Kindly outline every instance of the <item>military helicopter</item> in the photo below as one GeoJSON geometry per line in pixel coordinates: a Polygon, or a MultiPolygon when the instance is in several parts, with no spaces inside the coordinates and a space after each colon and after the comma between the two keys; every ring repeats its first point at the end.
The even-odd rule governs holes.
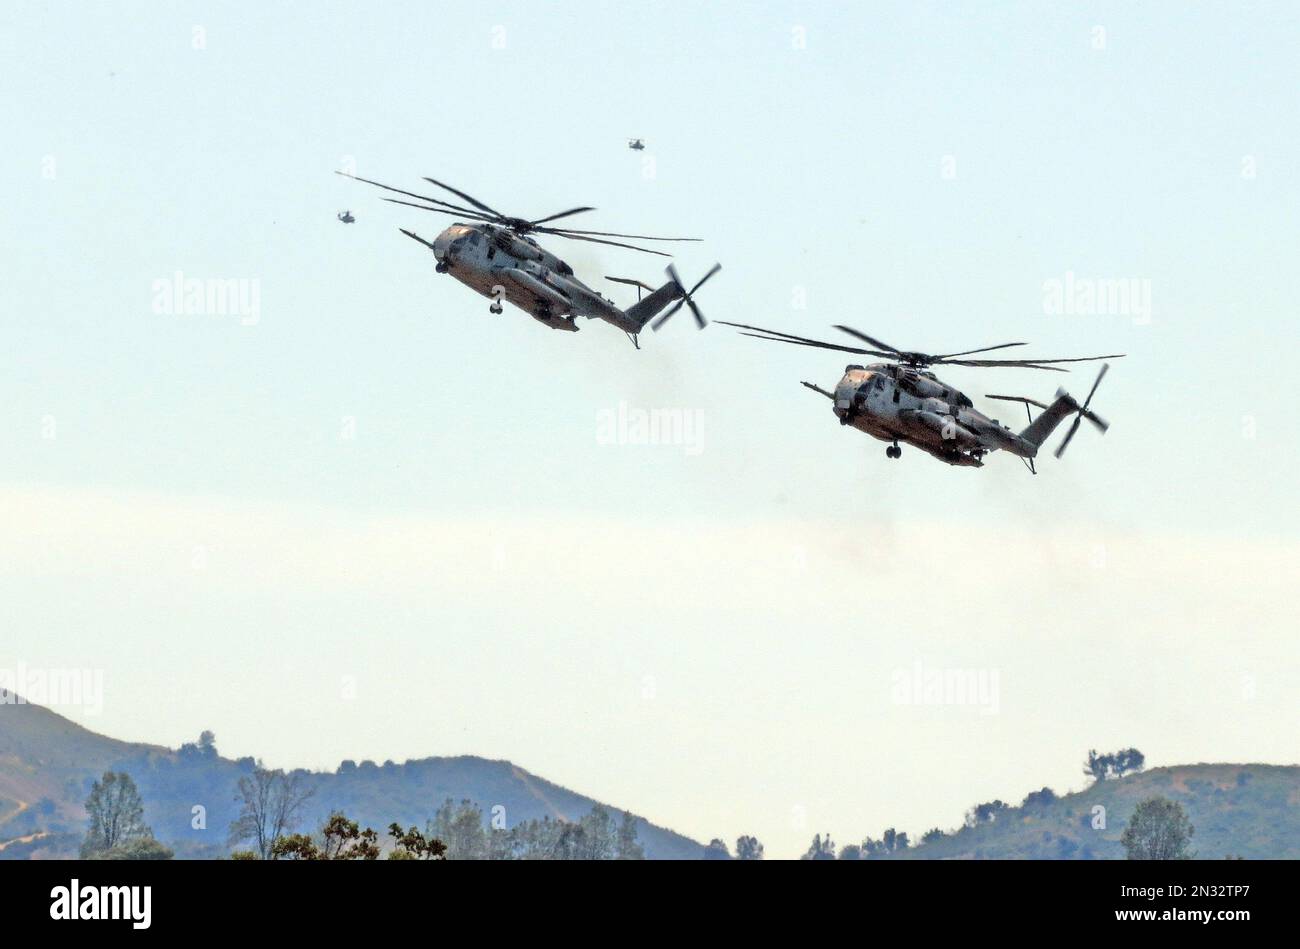
{"type": "MultiPolygon", "coordinates": [[[[496,315],[504,311],[502,301],[509,302],[553,329],[577,332],[576,317],[599,318],[623,330],[639,349],[638,335],[649,322],[656,331],[684,305],[689,307],[700,329],[708,324],[692,295],[722,267],[718,263],[688,291],[671,263],[666,271],[670,280],[624,311],[578,279],[568,264],[536,243],[529,234],[544,234],[625,248],[667,257],[668,253],[604,238],[614,237],[656,241],[698,241],[693,238],[662,238],[546,226],[548,222],[595,209],[581,206],[534,220],[506,216],[467,194],[431,178],[423,179],[457,196],[472,207],[465,207],[342,172],[337,173],[425,203],[421,204],[390,197],[383,200],[441,214],[462,217],[431,242],[404,228],[402,233],[433,251],[437,273],[446,273],[492,300],[489,310],[496,315]]],[[[618,282],[647,285],[621,277],[618,282]]]]}
{"type": "Polygon", "coordinates": [[[628,144],[629,149],[636,150],[644,150],[645,146],[643,140],[639,138],[635,138],[633,139],[629,139],[628,144]]]}
{"type": "Polygon", "coordinates": [[[928,368],[936,364],[981,367],[1017,367],[1063,372],[1058,364],[1120,358],[1124,354],[1060,359],[969,359],[964,357],[1027,344],[1016,342],[943,355],[900,350],[851,327],[836,325],[837,329],[869,345],[870,349],[841,345],[742,324],[717,321],[744,331],[742,335],[773,341],[883,358],[890,362],[848,366],[833,393],[807,381],[804,386],[830,399],[839,421],[889,443],[887,458],[901,458],[900,442],[910,444],[953,466],[982,467],[985,454],[1001,449],[1021,458],[1031,473],[1036,473],[1034,461],[1039,449],[1064,418],[1074,414],[1074,421],[1054,455],[1060,458],[1084,418],[1104,433],[1110,425],[1090,409],[1091,400],[1110,365],[1105,362],[1082,405],[1061,388],[1050,405],[1020,396],[987,395],[991,399],[1024,403],[1029,420],[1029,425],[1018,433],[974,408],[968,396],[938,379],[928,368]],[[1031,404],[1043,410],[1036,420],[1029,411],[1031,404]]]}
{"type": "Polygon", "coordinates": [[[335,215],[340,222],[347,224],[353,223],[355,222],[355,218],[349,210],[345,210],[335,215]]]}

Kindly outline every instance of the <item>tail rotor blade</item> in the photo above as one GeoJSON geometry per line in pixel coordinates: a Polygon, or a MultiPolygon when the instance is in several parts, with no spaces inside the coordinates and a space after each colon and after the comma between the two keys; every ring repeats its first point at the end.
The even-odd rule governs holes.
{"type": "Polygon", "coordinates": [[[1104,363],[1100,370],[1098,375],[1088,395],[1083,404],[1083,410],[1087,410],[1092,398],[1109,368],[1109,363],[1104,363]]]}
{"type": "Polygon", "coordinates": [[[699,308],[692,298],[688,296],[686,302],[692,312],[699,329],[705,328],[708,322],[701,312],[699,308]]]}
{"type": "Polygon", "coordinates": [[[657,332],[685,303],[685,298],[683,297],[676,302],[673,306],[651,324],[652,330],[657,332]]]}
{"type": "Polygon", "coordinates": [[[709,322],[693,299],[694,293],[708,280],[721,269],[720,262],[714,265],[690,290],[686,289],[675,266],[671,262],[666,268],[667,275],[680,294],[674,305],[651,323],[652,330],[657,331],[684,306],[688,306],[699,329],[705,328],[709,322]]]}
{"type": "Polygon", "coordinates": [[[716,263],[697,283],[689,292],[688,296],[693,295],[704,283],[721,270],[721,263],[716,263]]]}
{"type": "Polygon", "coordinates": [[[1082,415],[1076,414],[1074,421],[1061,444],[1055,451],[1054,456],[1059,459],[1062,455],[1079,427],[1082,420],[1082,415]]]}
{"type": "MultiPolygon", "coordinates": [[[[1109,429],[1109,424],[1106,420],[1092,412],[1089,407],[1092,399],[1109,368],[1109,363],[1104,363],[1101,368],[1084,402],[1080,405],[1076,404],[1074,420],[1065,437],[1054,453],[1057,458],[1061,457],[1080,426],[1081,422],[1086,419],[1100,431],[1104,434],[1109,429]]],[[[1058,397],[1064,394],[1062,390],[1058,392],[1058,397]]]]}
{"type": "Polygon", "coordinates": [[[669,277],[677,287],[681,288],[684,294],[685,293],[685,289],[678,272],[676,269],[674,264],[670,262],[667,266],[666,271],[669,277]]]}

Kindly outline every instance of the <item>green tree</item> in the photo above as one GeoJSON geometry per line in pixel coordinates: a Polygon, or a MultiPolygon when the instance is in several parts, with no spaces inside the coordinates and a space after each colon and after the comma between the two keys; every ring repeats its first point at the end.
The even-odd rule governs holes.
{"type": "Polygon", "coordinates": [[[272,846],[272,859],[307,860],[376,860],[380,852],[375,831],[369,828],[361,829],[357,823],[336,812],[330,816],[323,828],[319,842],[307,834],[292,834],[278,838],[272,846]]]}
{"type": "Polygon", "coordinates": [[[107,850],[94,853],[91,859],[114,860],[168,860],[173,858],[175,852],[150,836],[131,839],[107,850]]]}
{"type": "Polygon", "coordinates": [[[1101,755],[1090,749],[1083,772],[1098,782],[1122,777],[1126,774],[1140,772],[1145,765],[1145,757],[1138,749],[1130,747],[1110,754],[1101,755]]]}
{"type": "Polygon", "coordinates": [[[910,844],[908,836],[905,832],[898,832],[893,828],[889,828],[884,831],[880,840],[875,840],[869,837],[864,840],[861,849],[866,858],[883,857],[908,848],[910,844]]]}
{"type": "Polygon", "coordinates": [[[818,833],[814,838],[809,848],[801,858],[803,860],[836,860],[836,849],[829,833],[824,838],[818,833]]]}
{"type": "Polygon", "coordinates": [[[1144,766],[1145,756],[1137,748],[1128,748],[1115,753],[1113,757],[1115,776],[1120,778],[1126,774],[1140,772],[1144,766]]]}
{"type": "Polygon", "coordinates": [[[389,828],[389,835],[395,839],[395,848],[390,854],[390,859],[409,859],[446,860],[446,845],[436,838],[427,838],[413,826],[405,832],[395,821],[389,828]]]}
{"type": "Polygon", "coordinates": [[[1112,757],[1108,755],[1099,755],[1096,750],[1089,750],[1084,768],[1084,774],[1091,777],[1097,782],[1106,780],[1111,767],[1112,757]]]}
{"type": "Polygon", "coordinates": [[[1159,795],[1139,802],[1120,839],[1129,860],[1191,860],[1195,855],[1190,849],[1194,828],[1180,804],[1159,795]]]}
{"type": "Polygon", "coordinates": [[[728,860],[733,859],[725,842],[717,838],[713,838],[704,850],[703,859],[708,860],[728,860]]]}
{"type": "Polygon", "coordinates": [[[190,758],[215,759],[217,755],[214,733],[210,730],[204,730],[200,735],[198,741],[194,743],[183,743],[179,750],[179,755],[183,758],[190,758]]]}
{"type": "Polygon", "coordinates": [[[972,827],[985,823],[991,823],[997,820],[1008,809],[1008,805],[999,799],[979,804],[970,810],[966,816],[966,825],[972,827]]]}
{"type": "Polygon", "coordinates": [[[470,800],[462,800],[458,806],[449,797],[439,808],[425,829],[428,835],[441,841],[446,845],[446,860],[475,860],[486,859],[488,852],[488,842],[481,809],[470,800]]]}
{"type": "Polygon", "coordinates": [[[617,858],[619,832],[609,811],[603,805],[595,804],[587,815],[582,818],[579,824],[582,831],[580,838],[580,845],[572,858],[583,860],[608,860],[617,858]]]}
{"type": "Polygon", "coordinates": [[[81,847],[81,858],[102,857],[114,849],[134,842],[154,838],[150,829],[144,822],[142,799],[131,776],[124,772],[105,772],[101,780],[94,782],[85,806],[89,820],[88,832],[81,847]]]}
{"type": "Polygon", "coordinates": [[[1053,803],[1058,799],[1056,793],[1050,788],[1045,786],[1040,790],[1036,791],[1032,791],[1027,795],[1022,803],[1022,808],[1040,808],[1045,807],[1053,803]]]}
{"type": "Polygon", "coordinates": [[[269,770],[259,766],[249,775],[239,778],[237,800],[242,803],[240,815],[230,824],[229,841],[231,846],[248,840],[259,859],[276,859],[273,849],[275,842],[294,828],[307,801],[311,798],[313,791],[306,783],[301,772],[286,773],[280,770],[269,770]]]}
{"type": "Polygon", "coordinates": [[[755,836],[742,836],[737,838],[735,849],[737,860],[762,860],[764,856],[764,848],[762,844],[755,836]]]}
{"type": "Polygon", "coordinates": [[[624,812],[619,826],[616,844],[616,859],[623,860],[645,860],[644,848],[637,839],[637,820],[630,812],[624,812]]]}

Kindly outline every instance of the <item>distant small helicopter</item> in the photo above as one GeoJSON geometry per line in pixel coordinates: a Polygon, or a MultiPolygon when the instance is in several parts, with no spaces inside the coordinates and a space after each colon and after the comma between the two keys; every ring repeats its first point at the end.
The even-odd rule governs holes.
{"type": "MultiPolygon", "coordinates": [[[[659,241],[698,241],[693,238],[663,238],[551,227],[545,223],[595,209],[581,206],[531,221],[504,215],[467,194],[431,178],[423,179],[465,200],[471,207],[467,208],[342,172],[336,173],[425,203],[386,198],[389,202],[463,218],[467,223],[455,222],[431,242],[404,228],[401,232],[434,252],[437,273],[446,273],[492,300],[489,310],[496,315],[503,312],[502,301],[509,302],[553,329],[577,332],[576,317],[599,318],[623,330],[639,349],[638,336],[648,322],[656,332],[684,305],[689,307],[700,329],[708,323],[693,298],[696,291],[722,267],[717,263],[688,291],[671,263],[666,271],[670,280],[624,311],[576,278],[572,267],[527,236],[536,233],[621,247],[666,257],[671,255],[652,249],[605,239],[609,237],[659,241]]],[[[617,282],[648,286],[626,278],[615,278],[617,282]]]]}
{"type": "Polygon", "coordinates": [[[344,210],[337,215],[337,219],[341,222],[347,224],[355,222],[355,218],[349,210],[344,210]]]}
{"type": "Polygon", "coordinates": [[[633,139],[629,139],[628,143],[628,147],[633,150],[645,150],[645,145],[643,140],[639,138],[635,138],[633,139]]]}
{"type": "Polygon", "coordinates": [[[940,364],[980,367],[1016,367],[1066,372],[1056,364],[1122,358],[1123,354],[1061,359],[967,359],[963,357],[1027,344],[1015,342],[945,355],[903,351],[849,327],[836,324],[837,329],[868,344],[872,349],[844,346],[742,324],[717,321],[760,339],[878,357],[892,361],[865,366],[849,364],[833,393],[806,381],[804,386],[832,400],[834,413],[843,425],[849,425],[876,438],[892,443],[886,450],[887,458],[901,457],[900,442],[912,445],[953,466],[982,467],[985,454],[1001,449],[1020,457],[1032,473],[1036,473],[1034,461],[1039,449],[1064,418],[1074,414],[1074,422],[1055,454],[1059,459],[1085,417],[1104,434],[1110,425],[1088,407],[1110,364],[1104,363],[1085,401],[1081,405],[1062,388],[1050,405],[1020,396],[990,395],[986,398],[1025,403],[1030,424],[1018,433],[977,410],[965,394],[938,379],[927,367],[940,364]],[[1029,412],[1030,404],[1044,410],[1035,420],[1029,412]]]}

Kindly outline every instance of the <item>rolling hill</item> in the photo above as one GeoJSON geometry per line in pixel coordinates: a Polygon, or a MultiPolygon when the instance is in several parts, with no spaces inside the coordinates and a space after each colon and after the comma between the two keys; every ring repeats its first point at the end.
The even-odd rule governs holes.
{"type": "MultiPolygon", "coordinates": [[[[158,839],[174,848],[178,857],[217,857],[227,853],[227,828],[239,811],[235,799],[238,779],[254,767],[253,758],[231,760],[189,744],[178,750],[119,741],[88,730],[39,705],[0,703],[0,858],[46,858],[75,856],[85,828],[84,802],[92,782],[106,770],[126,771],[135,779],[145,803],[145,817],[158,839]],[[195,806],[204,808],[204,828],[192,827],[195,806]]],[[[426,758],[402,763],[345,762],[334,772],[302,772],[315,791],[305,813],[302,829],[317,827],[331,811],[340,810],[362,823],[382,831],[391,821],[422,826],[445,799],[472,800],[485,809],[502,804],[508,824],[544,817],[577,820],[598,802],[525,771],[509,762],[463,756],[426,758]]],[[[696,859],[703,853],[701,844],[640,819],[637,833],[649,859],[696,859]]],[[[622,811],[610,807],[617,819],[622,811]]]]}
{"type": "Polygon", "coordinates": [[[1160,795],[1182,804],[1195,829],[1191,847],[1201,859],[1221,859],[1225,857],[1300,859],[1300,767],[1252,764],[1200,764],[1157,768],[1098,783],[1046,803],[1028,803],[999,812],[995,820],[963,828],[893,855],[892,859],[1124,859],[1125,853],[1119,839],[1138,802],[1149,797],[1160,795]],[[1094,829],[1094,819],[1103,815],[1105,826],[1094,829]]]}
{"type": "MultiPolygon", "coordinates": [[[[227,854],[226,831],[237,814],[236,783],[255,766],[252,758],[231,760],[193,744],[177,749],[119,741],[90,731],[39,705],[0,703],[0,859],[75,856],[86,824],[83,804],[93,780],[109,769],[130,772],[144,797],[147,823],[181,857],[215,857],[227,854]],[[192,827],[194,807],[203,807],[206,827],[192,827]]],[[[1101,782],[1065,796],[1034,795],[1022,805],[997,811],[994,819],[955,830],[891,855],[891,859],[1116,859],[1125,856],[1119,837],[1139,800],[1160,794],[1183,805],[1196,829],[1192,845],[1200,858],[1242,857],[1300,859],[1300,766],[1245,764],[1198,764],[1158,768],[1101,782]],[[1105,826],[1093,827],[1102,813],[1105,826]]],[[[575,820],[597,802],[506,762],[462,756],[425,758],[402,763],[344,762],[333,772],[302,772],[315,791],[301,828],[317,827],[335,809],[381,831],[392,821],[422,826],[444,799],[473,800],[485,809],[502,804],[509,824],[544,817],[575,820]]],[[[701,844],[641,819],[637,833],[650,859],[695,859],[704,855],[701,844]]]]}

